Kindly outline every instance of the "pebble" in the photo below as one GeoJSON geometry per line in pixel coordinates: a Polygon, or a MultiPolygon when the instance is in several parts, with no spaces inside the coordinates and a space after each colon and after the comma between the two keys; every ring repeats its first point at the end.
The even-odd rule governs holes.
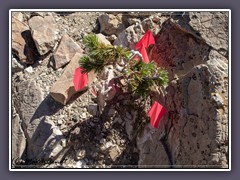
{"type": "Polygon", "coordinates": [[[61,120],[59,120],[57,121],[58,125],[62,125],[63,123],[63,121],[61,120]]]}
{"type": "Polygon", "coordinates": [[[81,114],[81,117],[85,119],[86,117],[87,119],[87,114],[85,112],[81,114]]]}
{"type": "Polygon", "coordinates": [[[100,141],[100,144],[102,144],[106,142],[106,140],[102,138],[100,141]]]}
{"type": "Polygon", "coordinates": [[[32,66],[28,66],[30,67],[24,69],[25,74],[26,73],[30,73],[30,74],[34,72],[32,66]]]}

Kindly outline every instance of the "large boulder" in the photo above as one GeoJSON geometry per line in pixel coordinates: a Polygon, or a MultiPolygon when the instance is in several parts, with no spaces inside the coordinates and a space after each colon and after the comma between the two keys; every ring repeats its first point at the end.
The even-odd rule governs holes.
{"type": "Polygon", "coordinates": [[[26,146],[26,139],[23,131],[21,125],[21,121],[19,116],[16,112],[15,108],[13,106],[12,111],[13,115],[12,116],[12,149],[12,155],[11,157],[13,161],[17,160],[18,159],[22,159],[22,157],[24,153],[26,146]]]}
{"type": "MultiPolygon", "coordinates": [[[[224,168],[228,167],[228,95],[228,60],[223,56],[221,51],[217,51],[211,47],[215,44],[209,45],[205,39],[179,26],[179,25],[168,20],[163,25],[162,30],[156,35],[156,44],[150,51],[149,57],[155,60],[158,64],[168,70],[170,82],[163,96],[159,95],[158,100],[168,109],[168,113],[164,117],[160,123],[158,131],[145,126],[145,131],[138,138],[138,145],[140,152],[140,157],[139,164],[164,165],[169,165],[172,167],[205,168],[209,167],[220,168],[224,168]],[[149,147],[148,154],[143,147],[149,147]]],[[[221,46],[224,48],[225,44],[221,46]]]]}
{"type": "MultiPolygon", "coordinates": [[[[50,95],[57,101],[64,105],[69,101],[71,97],[77,93],[78,91],[75,90],[73,81],[75,70],[75,69],[79,67],[79,61],[82,56],[82,54],[78,53],[77,52],[65,69],[63,73],[59,79],[53,84],[50,91],[50,95]]],[[[90,85],[94,82],[96,77],[94,73],[93,72],[89,72],[91,73],[88,73],[88,84],[90,85]]]]}
{"type": "Polygon", "coordinates": [[[58,30],[57,25],[53,17],[51,16],[44,16],[46,17],[38,16],[33,16],[28,22],[31,30],[32,36],[33,38],[39,53],[42,55],[46,54],[48,52],[54,48],[58,39],[58,30]]]}
{"type": "Polygon", "coordinates": [[[32,64],[36,59],[37,61],[38,55],[34,42],[31,36],[31,34],[28,25],[20,21],[14,17],[12,17],[12,53],[18,58],[21,63],[32,64]]]}
{"type": "MultiPolygon", "coordinates": [[[[15,88],[17,89],[16,94],[14,94],[14,104],[17,114],[14,119],[13,123],[14,127],[13,132],[14,134],[18,133],[19,135],[15,141],[21,143],[21,148],[24,144],[23,137],[21,129],[19,129],[19,125],[23,131],[26,138],[26,145],[25,150],[24,159],[35,161],[42,160],[46,160],[50,158],[55,157],[62,149],[61,143],[65,140],[60,130],[54,125],[52,121],[46,119],[46,116],[50,114],[49,105],[43,98],[43,94],[41,88],[37,85],[35,81],[23,81],[16,84],[15,88]],[[19,116],[20,119],[18,119],[18,114],[19,116]],[[21,124],[18,123],[21,122],[21,124]]],[[[23,152],[19,150],[19,155],[23,152]]]]}
{"type": "Polygon", "coordinates": [[[65,33],[62,37],[60,42],[56,50],[53,55],[51,61],[52,59],[52,65],[54,69],[57,69],[67,64],[73,57],[76,53],[76,52],[80,53],[84,52],[83,51],[77,43],[70,37],[66,34],[65,33]]]}
{"type": "Polygon", "coordinates": [[[117,35],[126,28],[122,21],[122,15],[120,14],[115,15],[111,14],[106,14],[99,16],[98,20],[100,24],[100,33],[102,33],[106,35],[113,35],[113,34],[117,35]]]}

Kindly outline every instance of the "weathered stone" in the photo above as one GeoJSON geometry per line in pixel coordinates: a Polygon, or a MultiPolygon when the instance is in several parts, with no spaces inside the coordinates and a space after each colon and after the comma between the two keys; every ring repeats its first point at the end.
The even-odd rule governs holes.
{"type": "MultiPolygon", "coordinates": [[[[77,92],[74,87],[73,81],[75,70],[75,69],[79,67],[79,60],[82,56],[82,54],[78,53],[77,52],[65,69],[63,74],[62,75],[52,86],[50,91],[50,95],[57,101],[64,105],[68,102],[73,95],[77,93],[77,92]]],[[[96,76],[93,72],[89,72],[91,73],[88,73],[88,81],[89,87],[95,80],[96,76]]]]}
{"type": "Polygon", "coordinates": [[[33,66],[30,66],[24,69],[24,73],[30,73],[30,74],[34,72],[33,68],[31,67],[33,66]]]}
{"type": "Polygon", "coordinates": [[[149,123],[144,129],[143,133],[137,138],[137,146],[140,152],[139,153],[139,160],[138,164],[140,168],[164,168],[168,168],[170,167],[170,163],[168,159],[168,157],[163,145],[159,142],[160,138],[160,131],[155,130],[149,123]]]}
{"type": "Polygon", "coordinates": [[[196,37],[189,32],[185,31],[176,24],[169,20],[168,20],[163,23],[162,28],[165,31],[161,31],[155,36],[156,43],[150,51],[149,54],[149,59],[154,60],[159,66],[167,69],[169,73],[169,79],[171,80],[178,76],[180,77],[187,73],[195,66],[206,62],[208,57],[210,48],[203,40],[196,37]]]}
{"type": "Polygon", "coordinates": [[[57,69],[67,64],[73,57],[76,53],[82,53],[83,51],[77,43],[70,37],[66,34],[64,34],[60,42],[58,47],[57,47],[56,51],[52,57],[52,67],[53,65],[54,69],[57,69]]]}
{"type": "Polygon", "coordinates": [[[23,70],[24,69],[24,65],[19,62],[16,58],[12,57],[12,73],[18,72],[23,70]]]}
{"type": "Polygon", "coordinates": [[[42,55],[46,54],[48,51],[53,50],[54,47],[58,38],[58,31],[57,26],[53,17],[51,16],[47,16],[43,17],[39,16],[35,16],[28,20],[32,35],[33,38],[39,53],[42,55]]]}
{"type": "Polygon", "coordinates": [[[90,104],[87,108],[89,113],[94,116],[96,116],[98,112],[98,105],[96,104],[90,104]]]}
{"type": "Polygon", "coordinates": [[[115,161],[119,155],[120,153],[120,151],[118,147],[117,146],[113,146],[115,147],[111,148],[109,153],[110,157],[112,160],[113,161],[115,161]]]}
{"type": "Polygon", "coordinates": [[[111,45],[111,44],[106,38],[103,34],[99,33],[100,34],[96,34],[97,37],[99,41],[107,45],[111,45]]]}
{"type": "Polygon", "coordinates": [[[229,23],[228,16],[229,18],[228,12],[189,12],[190,23],[189,21],[189,23],[193,29],[200,33],[201,37],[210,45],[218,50],[222,49],[224,54],[228,51],[228,27],[229,23]]]}
{"type": "Polygon", "coordinates": [[[60,143],[63,138],[61,132],[58,128],[54,126],[53,122],[45,119],[45,115],[49,114],[49,104],[45,101],[43,101],[43,94],[41,88],[37,85],[35,81],[24,81],[16,85],[17,91],[16,98],[14,98],[14,103],[16,110],[19,115],[22,122],[21,126],[22,126],[25,135],[27,140],[26,159],[35,160],[45,159],[45,160],[50,158],[56,156],[58,152],[63,148],[60,143]]]}
{"type": "Polygon", "coordinates": [[[17,56],[20,62],[29,64],[33,63],[34,60],[36,60],[35,49],[34,43],[31,36],[29,28],[26,24],[13,17],[12,20],[12,53],[17,56]]]}
{"type": "Polygon", "coordinates": [[[23,131],[21,127],[21,124],[19,116],[15,111],[15,108],[13,107],[12,128],[12,160],[21,159],[26,147],[26,139],[23,131]]]}
{"type": "Polygon", "coordinates": [[[114,42],[113,44],[116,45],[122,45],[123,47],[127,47],[131,49],[135,49],[135,45],[150,28],[151,30],[154,35],[158,33],[159,29],[159,26],[161,22],[159,22],[159,24],[154,23],[152,20],[152,18],[146,18],[148,19],[144,19],[141,23],[135,23],[135,24],[130,26],[120,33],[117,38],[114,42]]]}
{"type": "Polygon", "coordinates": [[[23,22],[23,13],[21,12],[12,12],[12,17],[13,17],[17,19],[22,22],[23,22]]]}
{"type": "Polygon", "coordinates": [[[116,45],[120,45],[124,47],[127,47],[131,49],[135,49],[135,45],[141,38],[143,34],[144,36],[144,31],[141,25],[142,24],[137,24],[139,25],[134,25],[130,26],[119,34],[113,44],[116,45]]]}
{"type": "Polygon", "coordinates": [[[103,14],[105,15],[101,15],[98,19],[100,24],[100,32],[107,35],[111,35],[113,34],[117,35],[122,31],[123,31],[125,27],[121,20],[122,19],[122,15],[120,14],[116,15],[116,16],[112,14],[103,14]]]}
{"type": "Polygon", "coordinates": [[[228,122],[227,116],[228,112],[228,70],[227,59],[218,52],[214,50],[210,50],[210,46],[205,41],[186,29],[180,28],[177,24],[167,21],[163,25],[163,30],[156,37],[156,44],[150,52],[150,57],[156,61],[158,65],[166,68],[169,72],[170,82],[164,94],[159,96],[163,101],[163,105],[168,109],[168,113],[164,117],[160,123],[159,129],[154,132],[147,132],[138,138],[138,144],[140,151],[140,164],[164,165],[168,164],[172,167],[205,168],[223,168],[228,167],[228,122]],[[148,148],[149,155],[144,154],[144,147],[148,148]],[[157,157],[156,154],[164,155],[157,157]]]}

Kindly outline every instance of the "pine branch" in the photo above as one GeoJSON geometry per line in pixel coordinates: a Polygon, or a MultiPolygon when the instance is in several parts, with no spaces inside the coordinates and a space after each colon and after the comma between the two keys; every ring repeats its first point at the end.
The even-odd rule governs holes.
{"type": "Polygon", "coordinates": [[[166,86],[168,82],[168,75],[167,71],[161,68],[157,67],[156,63],[153,61],[147,64],[141,60],[137,61],[132,59],[128,60],[131,56],[131,52],[127,49],[120,46],[113,46],[104,44],[98,41],[96,34],[91,34],[83,38],[83,43],[85,44],[87,51],[87,55],[83,56],[80,60],[79,64],[83,68],[83,72],[87,73],[93,70],[98,73],[101,73],[104,69],[104,67],[108,65],[112,65],[118,69],[123,69],[117,72],[118,76],[122,76],[126,78],[126,81],[128,85],[128,90],[132,92],[136,95],[145,98],[148,96],[151,90],[155,86],[166,86]],[[122,60],[125,62],[120,66],[122,60]]]}

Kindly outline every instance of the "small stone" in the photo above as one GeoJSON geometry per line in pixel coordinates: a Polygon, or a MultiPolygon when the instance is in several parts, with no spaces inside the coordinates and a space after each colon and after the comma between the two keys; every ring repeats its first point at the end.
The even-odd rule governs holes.
{"type": "Polygon", "coordinates": [[[58,125],[62,125],[63,123],[63,121],[62,120],[58,120],[57,124],[58,122],[58,125]]]}
{"type": "Polygon", "coordinates": [[[81,117],[85,119],[86,117],[87,119],[87,114],[85,112],[81,114],[81,117]]]}
{"type": "Polygon", "coordinates": [[[117,146],[116,146],[111,149],[109,154],[112,160],[115,161],[117,158],[119,154],[119,150],[117,146]]]}
{"type": "Polygon", "coordinates": [[[24,69],[24,73],[31,73],[29,74],[33,73],[33,69],[32,66],[28,66],[30,67],[24,69]]]}
{"type": "Polygon", "coordinates": [[[102,144],[106,142],[106,139],[101,138],[103,139],[100,140],[100,144],[102,144]]]}
{"type": "Polygon", "coordinates": [[[77,153],[77,159],[79,159],[79,160],[84,158],[86,154],[86,150],[82,149],[84,150],[79,150],[77,153]]]}
{"type": "Polygon", "coordinates": [[[91,115],[96,116],[98,111],[98,105],[96,104],[92,104],[88,106],[88,111],[91,115]]]}
{"type": "Polygon", "coordinates": [[[56,41],[58,38],[55,32],[58,31],[57,26],[53,17],[51,16],[47,16],[43,17],[39,16],[34,16],[28,21],[32,34],[32,36],[34,40],[39,53],[42,55],[46,53],[50,50],[52,50],[55,45],[56,41]]]}

